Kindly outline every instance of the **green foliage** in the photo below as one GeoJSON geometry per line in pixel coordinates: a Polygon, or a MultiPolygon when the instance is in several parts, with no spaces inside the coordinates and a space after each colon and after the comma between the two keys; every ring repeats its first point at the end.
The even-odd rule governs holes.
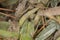
{"type": "Polygon", "coordinates": [[[15,4],[19,1],[17,0],[7,0],[3,2],[2,3],[3,6],[7,6],[15,4]]]}
{"type": "Polygon", "coordinates": [[[49,23],[49,24],[46,28],[41,31],[35,40],[44,40],[49,37],[52,33],[54,33],[57,27],[57,26],[56,22],[52,21],[50,22],[49,23]]]}
{"type": "Polygon", "coordinates": [[[17,37],[18,37],[18,33],[6,31],[4,30],[0,30],[0,36],[7,37],[14,37],[12,38],[17,37]]]}
{"type": "Polygon", "coordinates": [[[9,22],[1,21],[0,22],[0,29],[4,30],[8,30],[9,26],[10,26],[9,22]]]}
{"type": "Polygon", "coordinates": [[[31,35],[34,31],[34,26],[32,22],[26,21],[25,21],[20,32],[20,40],[33,40],[32,35],[31,35]]]}
{"type": "Polygon", "coordinates": [[[10,22],[0,21],[0,36],[7,37],[18,37],[18,33],[14,32],[9,32],[8,29],[10,25],[9,23],[10,22]]]}
{"type": "MultiPolygon", "coordinates": [[[[12,19],[13,21],[11,21],[12,22],[12,25],[13,27],[12,26],[10,31],[13,31],[13,32],[9,32],[8,29],[11,26],[11,24],[9,24],[9,22],[6,22],[6,21],[0,21],[0,36],[3,36],[3,37],[12,37],[12,38],[16,37],[16,38],[19,38],[20,40],[33,40],[33,37],[35,36],[36,33],[38,33],[39,32],[39,34],[37,34],[35,40],[44,40],[49,37],[51,34],[53,34],[55,31],[60,29],[60,24],[58,24],[60,21],[58,21],[58,23],[56,21],[58,20],[60,20],[60,16],[53,16],[52,14],[49,14],[49,11],[51,13],[48,6],[48,8],[45,5],[51,6],[50,7],[56,7],[57,6],[60,0],[29,0],[27,1],[27,0],[20,0],[20,1],[19,0],[2,0],[2,1],[0,1],[1,4],[3,7],[10,8],[8,9],[9,10],[9,9],[14,9],[15,7],[12,8],[12,5],[15,6],[14,4],[16,4],[17,5],[18,3],[17,2],[19,1],[20,5],[19,4],[17,9],[19,9],[19,10],[17,10],[17,13],[19,16],[17,16],[13,14],[14,15],[13,17],[15,17],[16,16],[16,19],[20,21],[15,21],[15,19],[12,19]],[[43,14],[46,12],[45,16],[40,16],[40,14],[44,13],[43,14]],[[14,31],[17,30],[17,28],[19,28],[19,30],[18,29],[19,33],[15,32],[14,31]],[[50,22],[49,21],[47,25],[45,25],[47,23],[47,20],[50,20],[50,22]],[[21,9],[23,7],[23,11],[20,12],[21,9]],[[42,28],[42,25],[47,27],[44,27],[44,29],[42,28]],[[18,18],[17,17],[20,17],[20,19],[18,18]],[[40,6],[43,8],[40,8],[40,6]],[[29,9],[26,11],[26,9],[29,9]],[[50,20],[50,19],[53,19],[53,20],[50,20]],[[57,19],[57,20],[54,20],[54,19],[57,19]],[[42,7],[41,5],[43,5],[42,7]],[[19,14],[21,14],[20,16],[19,14]],[[47,19],[46,17],[48,17],[47,19]],[[41,29],[41,31],[39,31],[41,29]],[[47,4],[47,3],[49,3],[47,4]],[[25,4],[27,4],[25,5],[25,4]],[[11,6],[9,7],[9,6],[11,6]],[[49,18],[51,18],[49,19],[49,18]],[[15,23],[13,24],[13,23],[15,23]],[[17,25],[17,24],[19,24],[17,25]],[[34,29],[34,28],[36,28],[34,29]],[[49,5],[48,4],[49,4],[49,5]],[[19,8],[20,8],[20,9],[19,8]],[[26,12],[25,11],[26,11],[26,12]],[[20,13],[19,13],[20,12],[20,13]],[[25,13],[24,12],[25,12],[25,13]],[[42,29],[41,28],[42,28],[42,29]],[[35,33],[35,34],[34,33],[35,33]]],[[[7,13],[11,13],[11,12],[5,12],[5,11],[2,11],[2,12],[5,12],[7,14],[7,16],[10,16],[7,13]]],[[[6,16],[0,15],[0,18],[4,18],[6,16]]],[[[51,9],[53,14],[54,13],[54,10],[51,9]]],[[[57,40],[60,40],[60,38],[57,38],[57,40]]],[[[3,8],[3,10],[6,10],[3,8]]],[[[15,11],[15,10],[12,10],[15,11]]],[[[17,6],[16,6],[17,7],[17,6]]]]}
{"type": "Polygon", "coordinates": [[[35,8],[30,11],[28,11],[24,16],[23,15],[19,21],[19,25],[22,26],[25,21],[26,19],[27,21],[27,18],[38,10],[40,8],[35,8]]]}

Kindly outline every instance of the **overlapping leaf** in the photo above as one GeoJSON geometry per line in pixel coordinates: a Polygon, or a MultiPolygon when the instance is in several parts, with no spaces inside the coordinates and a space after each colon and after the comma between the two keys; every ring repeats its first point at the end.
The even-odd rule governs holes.
{"type": "Polygon", "coordinates": [[[25,19],[26,21],[28,17],[29,19],[29,16],[36,12],[39,8],[35,8],[30,11],[28,11],[24,16],[23,15],[19,21],[19,25],[22,26],[25,21],[25,19]]]}
{"type": "Polygon", "coordinates": [[[48,37],[53,33],[54,33],[56,29],[56,25],[55,22],[50,22],[48,26],[40,32],[36,39],[34,40],[44,40],[48,37]]]}
{"type": "Polygon", "coordinates": [[[34,31],[34,26],[31,22],[27,21],[25,21],[20,32],[20,36],[21,34],[20,39],[21,40],[33,40],[32,35],[31,35],[34,31]]]}

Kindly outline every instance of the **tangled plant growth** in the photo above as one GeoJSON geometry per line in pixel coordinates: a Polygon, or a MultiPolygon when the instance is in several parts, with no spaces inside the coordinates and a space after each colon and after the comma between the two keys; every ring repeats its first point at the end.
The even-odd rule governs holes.
{"type": "Polygon", "coordinates": [[[60,0],[0,0],[0,40],[59,40],[60,38],[60,0]]]}

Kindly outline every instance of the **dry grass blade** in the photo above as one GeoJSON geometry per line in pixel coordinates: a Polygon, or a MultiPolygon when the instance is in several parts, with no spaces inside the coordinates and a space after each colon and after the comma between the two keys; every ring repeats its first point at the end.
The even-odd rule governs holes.
{"type": "Polygon", "coordinates": [[[38,15],[42,16],[45,16],[50,14],[51,15],[55,16],[60,15],[60,7],[56,7],[52,8],[49,8],[45,10],[42,10],[42,13],[38,15]]]}
{"type": "MultiPolygon", "coordinates": [[[[41,18],[41,17],[38,12],[37,14],[34,20],[34,26],[36,26],[39,22],[41,18]]],[[[40,11],[42,10],[37,11],[39,12],[40,11]]]]}
{"type": "Polygon", "coordinates": [[[44,17],[42,15],[42,24],[45,24],[44,17]]]}
{"type": "Polygon", "coordinates": [[[0,12],[0,14],[10,17],[14,19],[17,17],[11,15],[0,12]]]}
{"type": "Polygon", "coordinates": [[[7,0],[0,0],[0,3],[5,1],[7,0]]]}
{"type": "Polygon", "coordinates": [[[16,9],[17,10],[15,16],[17,17],[19,17],[24,14],[22,13],[25,9],[25,7],[27,0],[24,0],[20,3],[19,4],[16,9]]]}
{"type": "MultiPolygon", "coordinates": [[[[47,4],[49,0],[42,0],[40,1],[44,4],[47,4]]],[[[38,1],[39,1],[40,0],[38,0],[38,1]]]]}
{"type": "Polygon", "coordinates": [[[42,29],[44,29],[47,24],[48,26],[48,24],[51,20],[52,19],[48,20],[48,22],[44,24],[43,25],[39,30],[34,32],[33,37],[34,39],[36,35],[40,33],[42,29]]]}
{"type": "Polygon", "coordinates": [[[2,8],[0,8],[0,10],[8,11],[13,12],[15,12],[15,10],[8,9],[2,8]]]}
{"type": "Polygon", "coordinates": [[[22,26],[26,19],[32,14],[36,12],[39,8],[35,8],[30,11],[28,11],[24,16],[23,15],[19,21],[19,25],[22,26]]]}
{"type": "MultiPolygon", "coordinates": [[[[42,10],[42,13],[38,15],[43,16],[47,16],[47,17],[56,21],[60,24],[60,21],[55,18],[54,16],[60,15],[60,7],[53,7],[55,8],[50,8],[46,10],[42,10]]],[[[40,13],[40,12],[39,11],[39,13],[40,13]]]]}

